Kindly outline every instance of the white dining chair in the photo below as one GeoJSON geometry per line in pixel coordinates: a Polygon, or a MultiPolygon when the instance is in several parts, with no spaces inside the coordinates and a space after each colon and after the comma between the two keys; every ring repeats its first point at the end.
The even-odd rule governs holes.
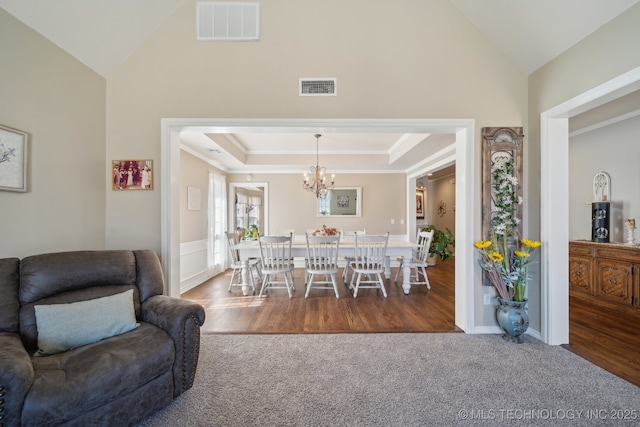
{"type": "Polygon", "coordinates": [[[292,233],[287,236],[258,236],[258,240],[261,257],[262,284],[259,295],[263,297],[263,293],[269,289],[286,288],[290,299],[295,289],[293,273],[294,268],[291,256],[292,233]]]}
{"type": "Polygon", "coordinates": [[[340,233],[336,236],[314,236],[306,234],[307,253],[305,277],[306,289],[305,298],[308,298],[311,288],[320,289],[333,289],[336,297],[339,298],[339,294],[336,277],[338,270],[338,256],[340,240],[340,233]],[[316,278],[316,275],[323,275],[323,280],[316,278]]]}
{"type": "MultiPolygon", "coordinates": [[[[230,232],[225,232],[228,251],[230,259],[230,268],[233,269],[230,282],[228,287],[228,291],[231,291],[232,287],[237,286],[242,286],[242,261],[240,260],[239,253],[234,247],[238,242],[238,234],[230,232]]],[[[254,293],[255,291],[255,281],[263,279],[262,278],[260,266],[261,260],[253,258],[248,260],[250,284],[254,293]]]]}
{"type": "MultiPolygon", "coordinates": [[[[349,275],[350,265],[354,258],[351,254],[343,257],[345,264],[342,275],[343,282],[346,284],[349,280],[349,275]]],[[[355,235],[357,234],[362,235],[366,235],[366,229],[361,230],[341,232],[343,241],[355,242],[355,235]]]]}
{"type": "Polygon", "coordinates": [[[409,267],[410,271],[409,281],[411,285],[426,285],[427,289],[431,289],[426,269],[428,267],[427,260],[429,256],[429,251],[433,237],[434,233],[434,230],[428,232],[424,231],[419,231],[416,239],[418,246],[413,252],[411,260],[404,259],[404,257],[398,257],[399,266],[393,282],[397,282],[399,276],[403,273],[403,269],[405,265],[409,267]],[[421,274],[424,279],[419,279],[421,274]]]}
{"type": "Polygon", "coordinates": [[[359,289],[364,288],[377,288],[381,290],[386,299],[387,295],[382,274],[385,270],[385,266],[386,248],[388,243],[389,234],[388,232],[384,235],[355,235],[355,242],[354,259],[351,263],[352,275],[349,288],[353,290],[353,297],[357,298],[359,289]]]}

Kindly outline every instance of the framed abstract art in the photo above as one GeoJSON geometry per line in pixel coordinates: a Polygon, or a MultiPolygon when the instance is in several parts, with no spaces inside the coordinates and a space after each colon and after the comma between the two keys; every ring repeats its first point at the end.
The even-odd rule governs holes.
{"type": "Polygon", "coordinates": [[[27,192],[27,181],[28,149],[27,145],[28,135],[26,132],[0,125],[0,190],[19,192],[27,192]]]}

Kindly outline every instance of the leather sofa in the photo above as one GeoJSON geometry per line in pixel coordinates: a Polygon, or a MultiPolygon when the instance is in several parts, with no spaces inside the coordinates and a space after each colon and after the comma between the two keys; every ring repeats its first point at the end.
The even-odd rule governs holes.
{"type": "MultiPolygon", "coordinates": [[[[135,424],[162,408],[193,385],[199,355],[200,329],[204,321],[204,309],[198,304],[164,295],[164,278],[158,256],[151,250],[113,250],[109,251],[83,251],[42,254],[21,259],[14,258],[0,259],[0,426],[88,425],[121,426],[135,424]],[[131,314],[136,327],[130,331],[49,355],[38,356],[39,346],[44,339],[44,330],[57,326],[58,322],[45,323],[43,307],[64,312],[66,308],[98,303],[117,295],[133,295],[131,314]]],[[[83,328],[100,318],[97,313],[64,320],[77,323],[83,328]]],[[[66,327],[72,339],[75,328],[66,327]]]]}

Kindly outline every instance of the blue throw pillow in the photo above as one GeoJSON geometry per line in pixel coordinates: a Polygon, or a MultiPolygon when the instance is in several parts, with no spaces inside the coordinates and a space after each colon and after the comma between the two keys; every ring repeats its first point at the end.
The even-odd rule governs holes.
{"type": "Polygon", "coordinates": [[[136,321],[133,300],[133,289],[121,293],[96,299],[66,304],[36,305],[35,309],[38,334],[37,342],[39,348],[34,356],[46,356],[65,351],[128,332],[139,326],[136,321]]]}

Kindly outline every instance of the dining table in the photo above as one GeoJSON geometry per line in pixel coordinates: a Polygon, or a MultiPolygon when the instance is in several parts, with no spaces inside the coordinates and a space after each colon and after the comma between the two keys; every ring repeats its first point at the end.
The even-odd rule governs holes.
{"type": "MultiPolygon", "coordinates": [[[[248,259],[253,258],[260,258],[260,250],[258,240],[242,240],[231,248],[238,251],[242,266],[242,289],[243,295],[250,295],[254,292],[249,276],[250,272],[248,259]]],[[[418,246],[415,242],[411,242],[395,240],[389,240],[386,248],[385,275],[386,279],[391,277],[390,263],[391,257],[397,257],[402,256],[406,259],[411,259],[413,250],[418,246]]],[[[291,257],[295,258],[299,257],[303,258],[307,256],[307,252],[306,242],[301,240],[293,240],[291,246],[291,257]]],[[[355,241],[341,241],[340,240],[338,252],[339,257],[349,256],[353,256],[355,252],[355,241]]],[[[410,269],[405,262],[403,265],[403,283],[402,285],[404,294],[409,294],[411,286],[410,279],[410,269]]]]}

